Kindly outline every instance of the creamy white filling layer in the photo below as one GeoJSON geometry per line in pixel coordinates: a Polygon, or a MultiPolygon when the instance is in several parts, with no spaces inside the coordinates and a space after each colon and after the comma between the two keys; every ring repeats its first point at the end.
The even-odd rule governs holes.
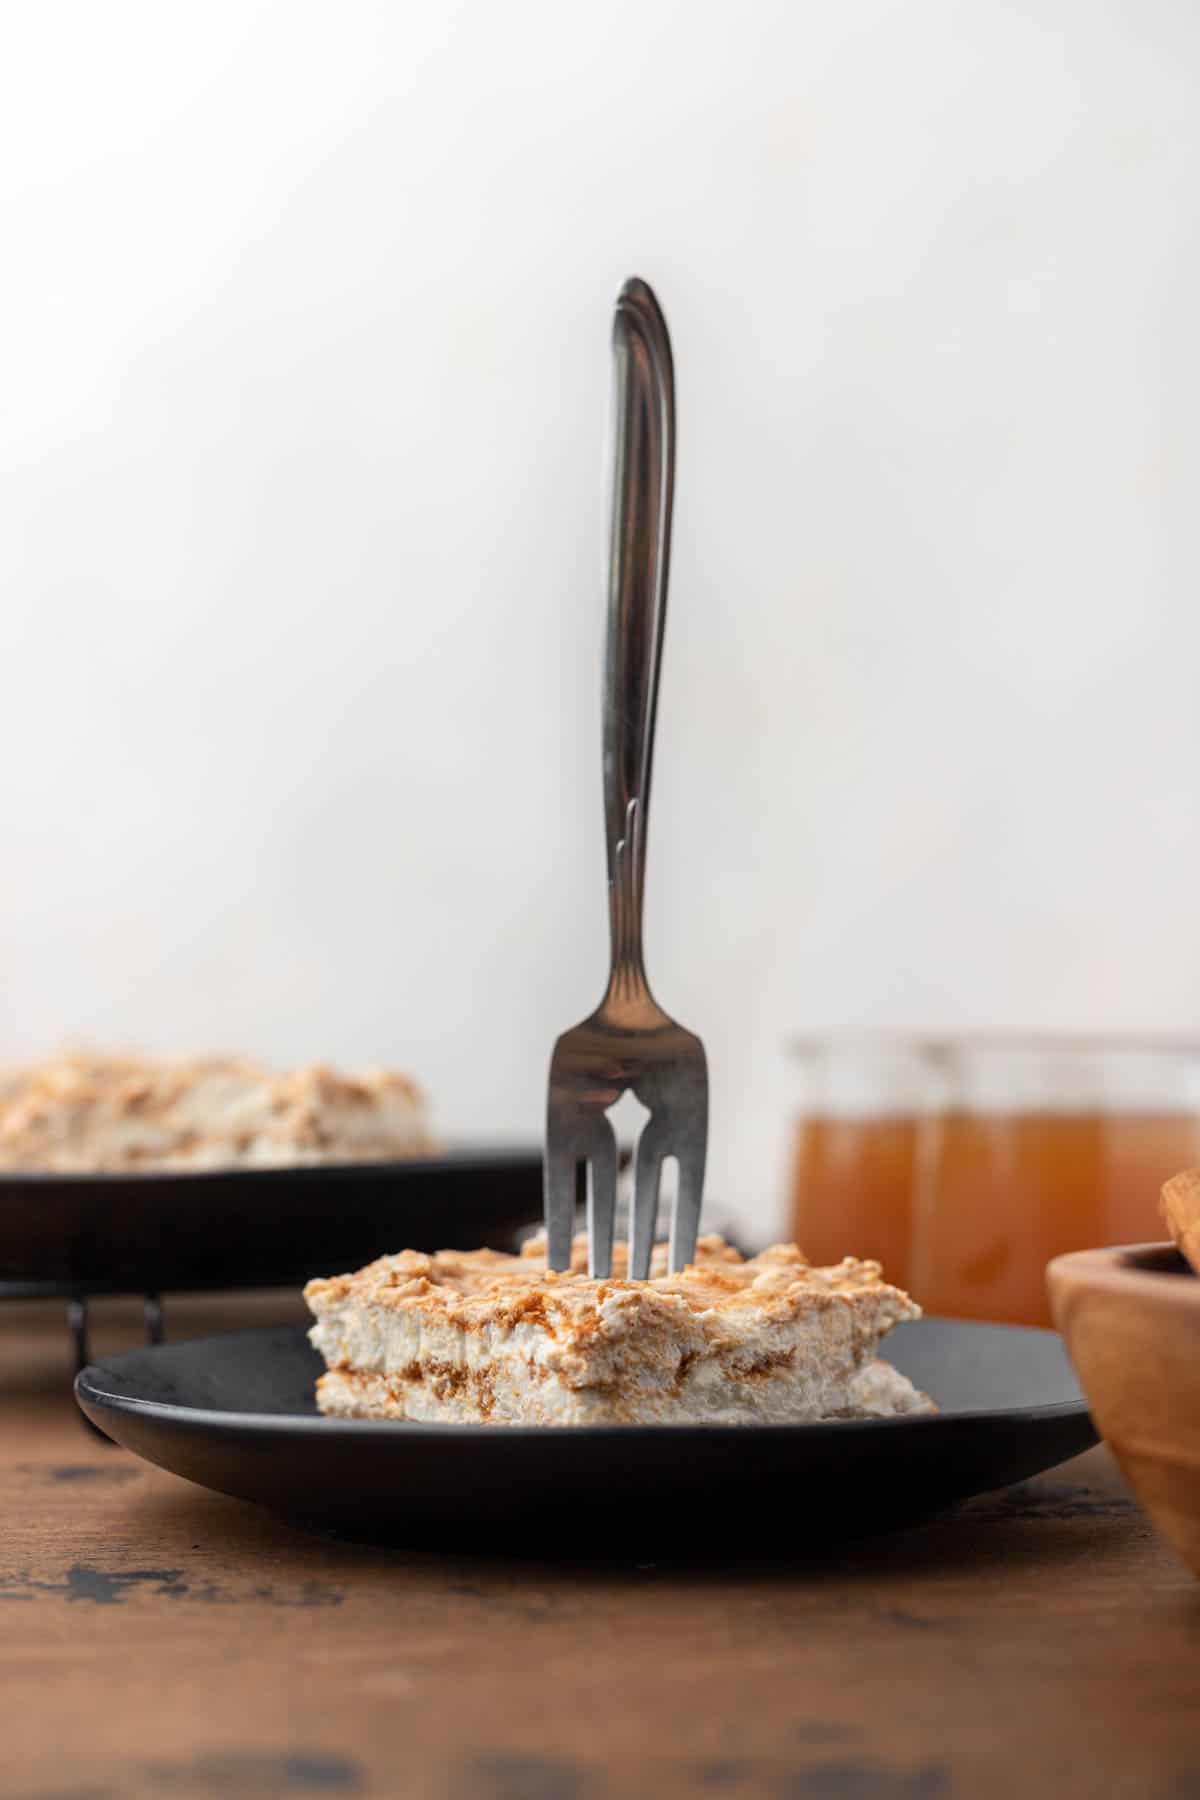
{"type": "Polygon", "coordinates": [[[636,1316],[626,1292],[617,1291],[597,1308],[600,1329],[583,1340],[554,1337],[535,1324],[480,1324],[466,1331],[450,1317],[343,1300],[325,1309],[309,1336],[330,1369],[319,1390],[321,1410],[435,1421],[566,1424],[617,1422],[794,1422],[928,1410],[932,1405],[890,1366],[871,1360],[879,1333],[866,1330],[851,1306],[836,1305],[778,1321],[750,1307],[730,1311],[718,1336],[706,1335],[698,1315],[681,1305],[669,1331],[622,1331],[636,1316]]]}
{"type": "Polygon", "coordinates": [[[839,1392],[798,1381],[784,1370],[746,1381],[728,1380],[713,1365],[692,1372],[675,1394],[647,1389],[615,1396],[594,1390],[573,1390],[552,1379],[500,1381],[479,1390],[470,1381],[449,1390],[434,1377],[409,1381],[343,1369],[331,1370],[318,1383],[318,1406],[327,1415],[448,1423],[568,1426],[611,1424],[790,1424],[933,1412],[933,1403],[892,1366],[876,1360],[857,1372],[839,1392]]]}

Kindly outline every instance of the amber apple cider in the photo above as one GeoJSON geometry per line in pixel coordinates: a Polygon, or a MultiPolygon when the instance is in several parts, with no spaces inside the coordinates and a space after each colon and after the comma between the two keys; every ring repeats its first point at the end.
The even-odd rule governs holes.
{"type": "Polygon", "coordinates": [[[1148,1241],[1164,1236],[1156,1205],[1162,1184],[1174,1172],[1200,1164],[1200,1118],[1188,1112],[950,1111],[932,1114],[802,1118],[796,1125],[792,1173],[792,1224],[796,1240],[815,1262],[835,1261],[847,1253],[879,1258],[889,1278],[911,1290],[929,1314],[1035,1324],[1050,1323],[1044,1287],[1045,1263],[1062,1252],[1098,1245],[1148,1241]]]}

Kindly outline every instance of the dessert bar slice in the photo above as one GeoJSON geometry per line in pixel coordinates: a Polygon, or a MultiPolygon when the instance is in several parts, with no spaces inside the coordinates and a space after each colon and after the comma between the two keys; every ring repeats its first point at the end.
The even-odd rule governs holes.
{"type": "Polygon", "coordinates": [[[665,1249],[659,1247],[649,1282],[624,1280],[625,1246],[616,1246],[613,1278],[593,1281],[586,1273],[586,1242],[576,1239],[571,1272],[546,1271],[544,1240],[533,1240],[519,1257],[488,1251],[385,1255],[356,1274],[310,1281],[304,1294],[317,1321],[309,1334],[329,1369],[317,1386],[318,1406],[326,1414],[381,1419],[528,1425],[679,1423],[786,1423],[936,1410],[904,1377],[874,1356],[879,1340],[898,1322],[921,1316],[910,1297],[884,1282],[878,1263],[848,1259],[831,1268],[813,1268],[795,1246],[780,1245],[748,1260],[718,1237],[701,1238],[694,1263],[680,1274],[667,1275],[665,1249]]]}

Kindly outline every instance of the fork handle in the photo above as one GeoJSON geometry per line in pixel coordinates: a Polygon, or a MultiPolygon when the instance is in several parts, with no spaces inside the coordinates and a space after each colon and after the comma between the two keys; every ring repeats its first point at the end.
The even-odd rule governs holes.
{"type": "Polygon", "coordinates": [[[612,956],[609,1001],[632,1000],[649,994],[642,945],[646,829],[667,591],[674,478],[675,403],[672,353],[666,323],[654,293],[644,281],[634,278],[624,284],[613,319],[614,382],[610,548],[603,725],[603,763],[612,956]]]}

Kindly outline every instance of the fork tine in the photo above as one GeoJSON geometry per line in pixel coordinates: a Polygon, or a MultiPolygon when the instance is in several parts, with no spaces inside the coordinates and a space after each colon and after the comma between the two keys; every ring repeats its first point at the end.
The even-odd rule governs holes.
{"type": "Polygon", "coordinates": [[[630,1250],[630,1279],[645,1280],[649,1278],[655,1230],[658,1212],[663,1155],[660,1145],[661,1132],[656,1132],[653,1118],[645,1122],[637,1145],[634,1186],[629,1230],[630,1250]]]}
{"type": "Polygon", "coordinates": [[[589,1156],[589,1183],[587,1213],[588,1233],[589,1276],[598,1280],[611,1277],[617,1188],[617,1150],[615,1136],[611,1123],[605,1116],[599,1122],[603,1129],[594,1133],[589,1156]]]}
{"type": "Polygon", "coordinates": [[[678,1272],[694,1259],[700,1219],[705,1165],[705,1140],[702,1134],[698,1137],[693,1136],[681,1143],[677,1157],[678,1173],[678,1189],[672,1216],[670,1239],[669,1266],[672,1273],[678,1272]]]}
{"type": "Polygon", "coordinates": [[[548,1136],[545,1158],[544,1185],[544,1199],[548,1269],[561,1271],[569,1269],[574,1228],[576,1201],[577,1158],[570,1146],[563,1143],[552,1123],[548,1136]]]}

